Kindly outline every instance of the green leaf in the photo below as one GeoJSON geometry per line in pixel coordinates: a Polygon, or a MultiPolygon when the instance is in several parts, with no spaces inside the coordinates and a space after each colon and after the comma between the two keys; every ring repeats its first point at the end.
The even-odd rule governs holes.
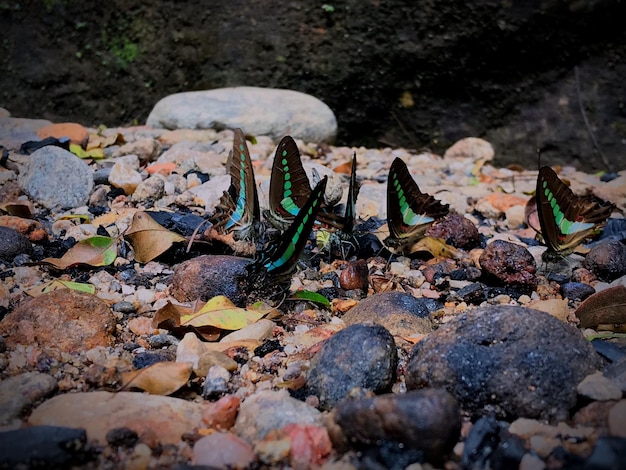
{"type": "Polygon", "coordinates": [[[320,304],[325,307],[330,308],[331,304],[327,298],[320,294],[315,292],[305,290],[301,290],[294,293],[294,298],[298,299],[305,300],[320,304]]]}
{"type": "Polygon", "coordinates": [[[93,236],[77,243],[71,248],[60,258],[45,258],[42,261],[53,265],[59,269],[63,269],[80,264],[87,264],[93,266],[104,266],[112,264],[117,255],[117,239],[103,236],[93,236]]]}

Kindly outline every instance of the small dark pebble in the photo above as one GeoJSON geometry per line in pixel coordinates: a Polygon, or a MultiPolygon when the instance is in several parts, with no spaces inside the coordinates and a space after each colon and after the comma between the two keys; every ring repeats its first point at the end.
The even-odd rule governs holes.
{"type": "Polygon", "coordinates": [[[532,288],[537,285],[537,280],[535,274],[537,269],[535,261],[532,255],[526,248],[516,244],[502,240],[495,240],[487,246],[481,255],[479,260],[483,273],[487,278],[495,281],[502,285],[508,285],[510,284],[532,288]]]}
{"type": "Polygon", "coordinates": [[[129,269],[124,269],[120,271],[117,275],[120,281],[127,282],[131,282],[137,275],[137,271],[133,268],[127,268],[129,269]]]}
{"type": "Polygon", "coordinates": [[[29,254],[32,252],[32,246],[28,238],[15,230],[4,226],[0,226],[0,258],[1,258],[7,261],[12,261],[16,256],[24,253],[29,254]]]}
{"type": "Polygon", "coordinates": [[[455,295],[463,301],[470,304],[478,305],[487,299],[487,295],[483,284],[478,282],[474,282],[458,290],[455,295]]]}
{"type": "Polygon", "coordinates": [[[148,338],[148,343],[152,349],[159,349],[170,346],[179,344],[180,340],[172,335],[168,334],[156,334],[158,335],[153,335],[148,338]]]}
{"type": "Polygon", "coordinates": [[[23,266],[27,264],[32,262],[32,260],[31,256],[27,253],[21,253],[16,256],[13,260],[14,267],[15,266],[23,266]]]}
{"type": "Polygon", "coordinates": [[[617,172],[606,172],[608,173],[604,173],[600,178],[600,181],[605,182],[609,182],[615,179],[619,176],[617,172]]]}
{"type": "MultiPolygon", "coordinates": [[[[5,340],[3,336],[0,336],[0,353],[2,353],[6,352],[7,349],[5,340]]],[[[0,319],[2,318],[2,314],[0,311],[0,319]]]]}
{"type": "Polygon", "coordinates": [[[142,369],[159,362],[163,362],[172,361],[174,357],[173,353],[167,350],[159,350],[155,351],[150,351],[139,353],[134,357],[132,362],[133,366],[137,369],[142,369]]]}
{"type": "Polygon", "coordinates": [[[571,279],[568,275],[560,273],[553,272],[549,272],[546,276],[549,281],[559,283],[557,284],[562,284],[566,283],[571,279]]]}
{"type": "Polygon", "coordinates": [[[0,468],[69,468],[86,462],[95,456],[87,445],[87,435],[85,429],[53,426],[34,426],[0,433],[0,468]]]}
{"type": "Polygon", "coordinates": [[[127,351],[133,351],[141,347],[138,343],[132,342],[128,342],[123,344],[123,349],[127,351]]]}
{"type": "Polygon", "coordinates": [[[323,275],[321,279],[322,281],[326,281],[328,280],[332,281],[335,287],[339,287],[339,277],[337,273],[333,271],[334,272],[329,272],[323,275]]]}
{"type": "Polygon", "coordinates": [[[228,382],[225,378],[221,377],[215,377],[211,378],[207,377],[204,383],[203,388],[202,395],[204,399],[210,400],[214,400],[219,398],[230,392],[229,391],[228,382]]]}
{"type": "Polygon", "coordinates": [[[392,394],[369,398],[347,399],[338,403],[333,412],[335,422],[341,429],[343,436],[356,450],[370,450],[369,457],[390,469],[404,469],[409,463],[425,462],[442,464],[458,440],[461,428],[461,416],[458,404],[448,392],[442,389],[425,389],[398,395],[392,394]]]}
{"type": "Polygon", "coordinates": [[[340,290],[336,287],[326,287],[318,289],[317,293],[329,300],[329,301],[341,296],[341,294],[340,290]]]}
{"type": "Polygon", "coordinates": [[[462,467],[469,469],[495,469],[518,468],[520,462],[526,451],[523,440],[518,436],[510,433],[506,422],[497,421],[494,417],[482,417],[474,423],[465,441],[462,458],[462,467]]]}
{"type": "Polygon", "coordinates": [[[319,396],[321,410],[330,410],[338,402],[348,395],[355,388],[362,388],[377,393],[382,393],[390,391],[395,379],[396,369],[398,359],[395,342],[392,335],[383,327],[379,325],[355,324],[340,331],[327,340],[312,360],[306,386],[308,394],[319,396]]]}
{"type": "Polygon", "coordinates": [[[196,175],[201,182],[202,183],[204,183],[210,180],[210,175],[206,173],[196,170],[190,170],[183,175],[186,177],[192,174],[196,175]]]}
{"type": "Polygon", "coordinates": [[[268,340],[261,345],[254,349],[254,355],[259,357],[263,357],[271,352],[278,350],[278,351],[282,351],[283,349],[279,340],[268,340]]]}
{"type": "Polygon", "coordinates": [[[561,285],[561,296],[570,300],[584,300],[595,293],[595,289],[590,285],[578,282],[568,282],[561,285]]]}
{"type": "Polygon", "coordinates": [[[103,167],[98,169],[93,172],[93,176],[94,184],[97,185],[103,184],[108,185],[112,167],[103,167]]]}
{"type": "Polygon", "coordinates": [[[426,235],[434,237],[442,238],[449,244],[457,248],[468,250],[476,247],[480,245],[480,238],[478,230],[472,221],[457,213],[450,213],[442,220],[428,229],[426,235]]]}
{"type": "Polygon", "coordinates": [[[591,248],[584,261],[583,266],[596,274],[600,280],[610,282],[626,274],[626,245],[617,241],[607,241],[609,242],[599,244],[591,248]]]}
{"type": "Polygon", "coordinates": [[[138,433],[129,428],[125,427],[120,427],[118,428],[114,428],[107,432],[106,439],[109,445],[113,447],[118,447],[131,448],[135,446],[139,439],[138,433]]]}
{"type": "Polygon", "coordinates": [[[591,455],[584,463],[584,469],[599,469],[603,470],[616,469],[624,469],[624,464],[626,461],[626,438],[620,437],[609,437],[603,436],[598,439],[591,455]]]}
{"type": "Polygon", "coordinates": [[[125,301],[115,303],[112,307],[113,311],[119,312],[125,314],[134,313],[136,310],[134,306],[131,302],[125,301]]]}
{"type": "Polygon", "coordinates": [[[622,241],[626,239],[626,218],[610,218],[607,222],[598,239],[600,243],[605,240],[611,240],[622,241]]]}

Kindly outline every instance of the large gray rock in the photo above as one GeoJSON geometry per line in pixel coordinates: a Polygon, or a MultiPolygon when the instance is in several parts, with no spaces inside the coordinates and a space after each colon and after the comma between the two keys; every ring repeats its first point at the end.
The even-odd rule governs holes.
{"type": "Polygon", "coordinates": [[[85,162],[70,152],[55,146],[46,146],[32,153],[27,165],[20,172],[18,181],[22,189],[33,199],[48,208],[72,208],[86,204],[94,186],[92,170],[85,162]]]}
{"type": "Polygon", "coordinates": [[[162,98],[153,108],[147,120],[149,126],[171,129],[184,128],[198,129],[217,128],[241,128],[247,133],[255,135],[267,135],[277,140],[288,134],[296,138],[311,142],[333,142],[337,131],[337,122],[333,111],[325,104],[315,97],[292,90],[251,87],[234,87],[209,90],[178,93],[162,98]]]}
{"type": "Polygon", "coordinates": [[[456,398],[463,409],[477,415],[493,413],[506,418],[522,417],[559,420],[566,418],[577,399],[577,385],[589,374],[601,367],[601,360],[593,348],[577,329],[546,313],[524,307],[502,306],[491,306],[467,312],[449,322],[417,344],[407,364],[405,380],[409,390],[427,386],[445,388],[456,398]]]}

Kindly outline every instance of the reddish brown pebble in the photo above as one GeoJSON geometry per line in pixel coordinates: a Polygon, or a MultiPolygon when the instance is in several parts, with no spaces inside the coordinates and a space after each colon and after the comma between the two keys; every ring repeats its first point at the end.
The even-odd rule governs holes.
{"type": "Polygon", "coordinates": [[[449,261],[445,261],[426,266],[422,271],[423,274],[427,282],[433,284],[436,279],[447,275],[451,273],[455,268],[454,262],[449,261]]]}
{"type": "Polygon", "coordinates": [[[535,261],[533,257],[527,249],[519,245],[502,240],[495,240],[486,247],[480,257],[480,264],[482,269],[485,274],[505,285],[511,284],[532,287],[537,285],[537,281],[535,275],[537,269],[535,261]]]}
{"type": "Polygon", "coordinates": [[[359,289],[365,293],[368,291],[368,270],[367,261],[360,259],[346,265],[346,268],[341,271],[339,278],[340,288],[347,290],[359,289]]]}
{"type": "Polygon", "coordinates": [[[476,247],[480,244],[480,239],[478,230],[474,224],[468,219],[457,213],[450,213],[440,222],[430,227],[426,233],[427,236],[442,238],[449,244],[455,247],[465,249],[470,249],[476,247]]]}

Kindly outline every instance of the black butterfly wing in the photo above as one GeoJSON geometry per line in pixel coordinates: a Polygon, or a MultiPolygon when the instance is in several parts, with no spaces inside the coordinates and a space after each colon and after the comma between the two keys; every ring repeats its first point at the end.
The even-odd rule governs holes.
{"type": "Polygon", "coordinates": [[[228,160],[229,173],[231,177],[231,181],[228,191],[224,192],[214,214],[211,219],[215,229],[221,233],[237,231],[239,238],[247,239],[252,237],[260,217],[260,209],[253,168],[244,133],[241,129],[235,129],[234,133],[233,148],[228,160]]]}
{"type": "Polygon", "coordinates": [[[272,167],[269,192],[269,211],[265,214],[268,222],[280,229],[285,229],[304,205],[311,194],[311,190],[308,178],[302,164],[299,150],[292,136],[285,136],[280,142],[276,151],[272,167]]]}
{"type": "Polygon", "coordinates": [[[387,191],[387,219],[390,235],[385,241],[388,246],[396,248],[405,246],[420,239],[433,222],[445,216],[449,210],[449,205],[443,204],[432,196],[421,192],[417,184],[410,174],[405,163],[400,158],[396,158],[392,163],[389,173],[387,191]]]}
{"type": "Polygon", "coordinates": [[[570,253],[588,237],[603,226],[615,207],[612,203],[601,201],[591,197],[583,197],[575,195],[569,187],[561,181],[555,172],[550,167],[544,166],[539,171],[536,191],[537,209],[542,237],[549,250],[557,253],[566,254],[570,253]]]}
{"type": "Polygon", "coordinates": [[[272,248],[271,248],[250,266],[250,272],[256,272],[263,271],[268,274],[272,275],[285,274],[293,269],[307,241],[319,210],[322,204],[328,177],[324,177],[316,186],[312,191],[310,196],[291,224],[281,237],[281,241],[272,248]]]}
{"type": "Polygon", "coordinates": [[[347,198],[342,231],[347,234],[351,234],[353,232],[356,221],[356,202],[360,188],[356,176],[356,166],[357,168],[356,151],[353,156],[351,169],[351,173],[347,198]]]}

